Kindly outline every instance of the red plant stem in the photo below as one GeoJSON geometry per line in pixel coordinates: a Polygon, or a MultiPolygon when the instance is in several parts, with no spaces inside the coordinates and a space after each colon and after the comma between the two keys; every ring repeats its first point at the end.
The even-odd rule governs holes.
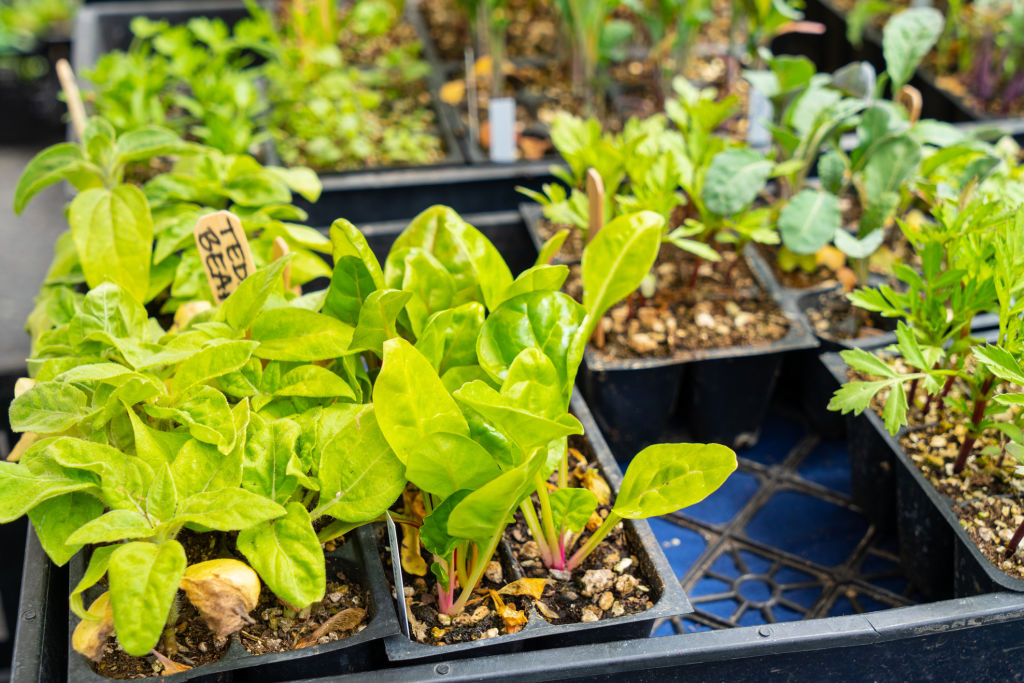
{"type": "Polygon", "coordinates": [[[1007,548],[1004,555],[1004,559],[1009,559],[1015,554],[1024,536],[1024,521],[1018,527],[1008,543],[1007,548]]]}
{"type": "Polygon", "coordinates": [[[953,470],[956,475],[962,472],[966,464],[967,459],[979,434],[979,426],[984,416],[984,411],[988,401],[988,395],[993,383],[994,377],[989,377],[983,384],[979,393],[975,398],[971,422],[971,428],[964,440],[955,462],[953,470]]]}
{"type": "Polygon", "coordinates": [[[688,285],[688,289],[693,289],[696,285],[698,277],[699,268],[703,261],[703,259],[699,256],[695,256],[693,267],[688,285]]]}
{"type": "MultiPolygon", "coordinates": [[[[938,417],[941,418],[944,397],[945,398],[951,389],[955,379],[955,375],[949,375],[946,379],[941,391],[937,396],[937,410],[939,413],[938,417]]],[[[924,407],[924,414],[927,416],[933,396],[929,396],[924,407]]]]}
{"type": "Polygon", "coordinates": [[[913,406],[915,402],[915,398],[918,387],[919,379],[915,378],[916,379],[912,380],[908,394],[908,405],[913,406]]]}

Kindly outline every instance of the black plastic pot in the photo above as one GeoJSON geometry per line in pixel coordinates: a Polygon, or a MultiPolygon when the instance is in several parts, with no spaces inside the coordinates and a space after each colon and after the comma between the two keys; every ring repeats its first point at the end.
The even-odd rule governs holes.
{"type": "MultiPolygon", "coordinates": [[[[407,622],[403,620],[404,633],[385,639],[386,654],[392,662],[416,660],[425,661],[447,661],[468,657],[537,649],[556,646],[560,647],[650,636],[659,620],[689,613],[692,607],[646,520],[624,520],[629,547],[637,557],[655,597],[653,607],[643,612],[594,622],[559,625],[549,623],[531,606],[528,624],[519,633],[446,646],[430,646],[410,640],[407,622]]],[[[580,421],[603,474],[613,491],[617,492],[622,480],[622,474],[578,390],[572,397],[569,409],[580,421]]],[[[397,537],[391,524],[388,539],[392,560],[393,578],[396,596],[404,596],[397,537]]],[[[504,540],[499,554],[510,575],[517,578],[524,575],[504,540]]],[[[398,610],[404,610],[404,604],[398,604],[398,610]]]]}
{"type": "MultiPolygon", "coordinates": [[[[368,622],[363,630],[346,639],[296,650],[260,655],[249,654],[234,634],[225,656],[220,660],[161,680],[214,682],[229,681],[244,681],[248,683],[275,683],[301,677],[335,675],[373,669],[381,664],[382,654],[379,640],[399,632],[398,621],[371,529],[363,527],[348,536],[346,542],[332,552],[326,553],[328,574],[344,569],[346,577],[361,584],[368,593],[368,622]]],[[[95,673],[89,666],[84,657],[70,649],[70,635],[79,620],[72,615],[67,632],[68,681],[99,682],[110,680],[95,673]]],[[[85,559],[80,553],[71,561],[68,593],[76,585],[85,569],[85,559]]],[[[87,605],[103,591],[98,587],[94,587],[84,594],[87,605]]]]}
{"type": "MultiPolygon", "coordinates": [[[[890,436],[880,417],[872,409],[850,422],[851,465],[860,458],[879,467],[878,463],[888,463],[895,474],[895,510],[901,550],[901,562],[906,573],[925,595],[935,598],[951,595],[963,596],[999,591],[1024,592],[1024,580],[1008,576],[989,561],[961,527],[951,501],[934,488],[899,444],[899,436],[890,436]],[[854,443],[859,444],[858,452],[854,452],[854,443]]],[[[821,360],[838,381],[846,382],[847,366],[837,354],[824,354],[821,360]]],[[[876,489],[870,499],[890,499],[879,503],[892,507],[892,490],[876,489]]]]}
{"type": "MultiPolygon", "coordinates": [[[[755,444],[785,356],[796,351],[816,348],[818,344],[793,297],[780,287],[768,266],[753,247],[744,250],[746,263],[763,289],[771,295],[788,319],[790,328],[783,338],[763,345],[697,350],[669,358],[606,360],[590,348],[586,350],[578,381],[596,420],[617,458],[624,462],[645,446],[664,440],[666,433],[682,425],[694,439],[744,448],[755,444]]],[[[523,204],[520,208],[536,249],[543,241],[537,228],[540,211],[537,205],[523,204]]]]}
{"type": "Polygon", "coordinates": [[[58,60],[69,56],[70,44],[66,34],[62,37],[55,36],[40,41],[32,51],[10,57],[20,62],[32,61],[43,71],[39,77],[24,80],[14,70],[0,69],[0,144],[45,144],[59,141],[63,137],[64,124],[62,119],[65,109],[64,104],[57,99],[60,89],[54,66],[58,60]]]}

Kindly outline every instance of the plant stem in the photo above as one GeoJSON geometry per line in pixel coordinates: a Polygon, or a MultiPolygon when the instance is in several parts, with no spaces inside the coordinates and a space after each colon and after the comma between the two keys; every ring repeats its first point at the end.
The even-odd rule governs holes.
{"type": "Polygon", "coordinates": [[[554,527],[553,514],[547,488],[547,482],[538,474],[535,479],[536,490],[541,507],[541,519],[546,541],[551,551],[552,566],[557,569],[563,569],[565,561],[564,555],[560,551],[560,545],[558,541],[558,535],[554,527]]]}
{"type": "Polygon", "coordinates": [[[1018,527],[1008,543],[1007,548],[1004,555],[1004,559],[1009,559],[1015,554],[1024,536],[1024,521],[1018,527]]]}
{"type": "Polygon", "coordinates": [[[468,546],[468,541],[457,547],[453,556],[453,560],[456,560],[455,565],[457,578],[460,584],[464,586],[468,580],[467,564],[468,546]]]}
{"type": "Polygon", "coordinates": [[[494,534],[488,542],[484,552],[477,557],[468,580],[462,587],[458,600],[445,612],[451,616],[458,614],[463,610],[473,592],[473,590],[482,577],[503,535],[504,526],[494,534]]]}
{"type": "Polygon", "coordinates": [[[990,377],[983,382],[979,394],[975,394],[973,411],[971,421],[971,428],[964,440],[953,467],[953,472],[957,474],[961,473],[966,465],[967,459],[980,432],[980,426],[988,400],[988,396],[993,383],[994,377],[990,377]]]}
{"type": "Polygon", "coordinates": [[[565,569],[570,572],[577,567],[584,560],[588,557],[612,530],[615,526],[622,518],[613,511],[610,511],[607,518],[582,547],[573,554],[566,564],[565,569]]]}
{"type": "Polygon", "coordinates": [[[559,488],[568,488],[567,478],[568,480],[568,464],[569,450],[568,447],[560,460],[559,471],[559,488]]]}
{"type": "Polygon", "coordinates": [[[552,558],[552,548],[549,547],[545,539],[536,511],[530,498],[526,498],[520,505],[520,509],[523,515],[531,534],[540,547],[541,556],[542,560],[546,566],[550,566],[552,558]]]}

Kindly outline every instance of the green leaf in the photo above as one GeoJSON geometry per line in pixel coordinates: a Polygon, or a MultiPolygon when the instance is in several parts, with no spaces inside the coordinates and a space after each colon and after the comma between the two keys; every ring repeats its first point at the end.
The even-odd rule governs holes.
{"type": "Polygon", "coordinates": [[[482,546],[486,546],[488,540],[497,534],[512,521],[512,513],[531,492],[535,485],[534,479],[544,462],[544,457],[536,456],[518,466],[509,470],[467,495],[452,510],[447,522],[447,531],[452,536],[473,541],[482,546]]]}
{"type": "Polygon", "coordinates": [[[230,488],[199,493],[186,498],[180,502],[174,519],[175,523],[194,523],[210,529],[221,531],[232,531],[244,529],[285,515],[287,511],[271,498],[240,488],[230,488]]]}
{"type": "Polygon", "coordinates": [[[247,330],[262,310],[271,294],[283,288],[282,272],[291,259],[287,256],[276,260],[246,277],[239,285],[222,303],[213,316],[215,321],[225,322],[237,331],[247,330]]]}
{"type": "Polygon", "coordinates": [[[18,182],[14,198],[14,212],[20,215],[29,201],[41,190],[89,167],[79,145],[71,143],[60,143],[47,148],[34,157],[25,168],[18,182]]]}
{"type": "Polygon", "coordinates": [[[840,227],[835,233],[834,238],[835,246],[850,258],[867,258],[877,250],[884,240],[885,230],[877,229],[860,239],[859,239],[840,227]]]}
{"type": "Polygon", "coordinates": [[[237,538],[237,547],[274,594],[295,608],[301,609],[323,598],[326,586],[326,566],[322,548],[312,527],[308,512],[299,502],[291,502],[286,505],[287,515],[281,518],[260,524],[240,532],[237,538]]]}
{"type": "Polygon", "coordinates": [[[319,176],[311,169],[303,167],[284,168],[280,167],[265,167],[265,170],[273,174],[286,183],[289,188],[310,202],[315,203],[321,195],[322,187],[319,176]]]}
{"type": "Polygon", "coordinates": [[[902,186],[912,175],[920,163],[922,157],[921,144],[907,135],[901,135],[883,140],[874,147],[865,162],[862,170],[864,189],[870,202],[887,193],[898,194],[902,186]]]}
{"type": "Polygon", "coordinates": [[[278,385],[272,393],[276,396],[294,396],[316,398],[334,398],[354,400],[356,396],[351,385],[337,374],[325,368],[315,365],[302,365],[286,373],[280,380],[278,385]]]}
{"type": "Polygon", "coordinates": [[[466,490],[456,492],[446,498],[428,515],[423,519],[423,523],[420,529],[420,540],[427,551],[441,558],[447,558],[461,541],[449,534],[448,523],[452,510],[471,492],[466,490]]]}
{"type": "Polygon", "coordinates": [[[427,435],[436,432],[447,432],[468,436],[469,429],[465,419],[454,400],[448,393],[429,361],[407,341],[399,338],[385,342],[382,368],[374,385],[373,396],[377,420],[385,437],[399,459],[405,464],[408,456],[427,435]]]}
{"type": "Polygon", "coordinates": [[[420,334],[423,326],[430,316],[458,304],[455,298],[456,283],[454,278],[434,256],[422,250],[414,250],[407,255],[404,262],[404,275],[401,285],[402,290],[412,293],[413,297],[407,304],[407,312],[410,326],[414,334],[420,334]]]}
{"type": "Polygon", "coordinates": [[[397,238],[389,253],[384,269],[385,281],[390,288],[402,290],[406,256],[414,250],[422,250],[436,259],[453,278],[455,286],[453,303],[457,305],[469,301],[481,301],[492,311],[512,280],[507,264],[493,245],[484,235],[464,221],[452,209],[442,206],[434,206],[419,214],[397,238]]]}
{"type": "Polygon", "coordinates": [[[360,523],[374,519],[384,513],[400,495],[405,486],[404,466],[392,450],[381,431],[372,405],[366,405],[358,412],[350,415],[350,419],[323,448],[320,455],[318,477],[320,484],[319,506],[326,506],[323,513],[347,522],[360,523]]]}
{"type": "Polygon", "coordinates": [[[590,241],[584,251],[581,268],[584,293],[583,306],[588,316],[587,338],[599,322],[605,311],[636,290],[655,262],[661,242],[665,221],[663,216],[647,211],[620,216],[609,223],[590,241]]]}
{"type": "Polygon", "coordinates": [[[500,303],[519,295],[539,291],[559,291],[570,273],[567,265],[544,265],[534,266],[520,273],[504,293],[499,302],[500,303]]]}
{"type": "Polygon", "coordinates": [[[95,619],[87,613],[82,602],[82,593],[95,584],[107,573],[110,557],[114,551],[122,546],[116,545],[98,547],[92,550],[86,570],[69,597],[69,605],[73,613],[84,620],[95,619]]]}
{"type": "Polygon", "coordinates": [[[368,244],[364,235],[349,221],[339,218],[330,227],[330,237],[333,249],[333,258],[335,263],[339,262],[344,256],[353,256],[361,260],[370,274],[376,288],[384,288],[384,275],[379,263],[368,244]]]}
{"type": "Polygon", "coordinates": [[[125,411],[131,421],[134,439],[135,455],[144,461],[155,470],[159,469],[162,465],[172,462],[180,449],[190,437],[186,432],[162,432],[147,425],[135,412],[132,408],[126,406],[125,411]]]}
{"type": "Polygon", "coordinates": [[[872,353],[863,349],[857,348],[841,352],[841,357],[852,369],[869,375],[890,378],[899,378],[899,373],[879,358],[872,353]]]}
{"type": "Polygon", "coordinates": [[[558,252],[570,234],[570,229],[566,228],[557,232],[553,235],[544,243],[539,251],[535,264],[537,266],[550,264],[552,260],[558,252]]]}
{"type": "Polygon", "coordinates": [[[624,475],[612,512],[624,518],[639,519],[668,514],[697,503],[719,488],[736,468],[737,464],[735,453],[727,447],[717,444],[681,444],[658,444],[646,448],[636,455],[624,475]]]}
{"type": "Polygon", "coordinates": [[[779,214],[778,225],[783,244],[792,252],[798,254],[813,254],[829,243],[841,225],[841,216],[838,201],[835,195],[822,191],[806,189],[795,195],[779,214]]]}
{"type": "Polygon", "coordinates": [[[54,382],[43,382],[35,385],[12,401],[9,410],[10,427],[17,432],[36,432],[42,434],[56,434],[72,428],[91,414],[86,394],[70,383],[54,382]]]}
{"type": "Polygon", "coordinates": [[[84,524],[67,538],[67,543],[80,545],[110,543],[129,539],[148,538],[155,534],[155,529],[143,515],[136,511],[124,510],[112,510],[84,524]]]}
{"type": "Polygon", "coordinates": [[[892,382],[890,392],[883,409],[882,416],[887,430],[892,434],[896,434],[900,427],[908,423],[906,417],[908,406],[906,394],[902,383],[898,382],[892,382]]]}
{"type": "Polygon", "coordinates": [[[845,156],[839,151],[833,150],[821,156],[818,162],[818,173],[825,191],[837,196],[843,186],[845,174],[847,170],[847,164],[845,156]]]}
{"type": "Polygon", "coordinates": [[[375,290],[379,289],[367,267],[357,256],[347,255],[339,258],[335,263],[324,305],[323,312],[347,324],[355,326],[358,321],[360,311],[367,297],[375,290]]]}
{"type": "Polygon", "coordinates": [[[141,190],[132,185],[120,185],[111,190],[94,188],[85,191],[76,196],[70,206],[68,218],[81,265],[89,286],[95,288],[108,279],[115,282],[139,302],[144,301],[148,291],[153,235],[153,226],[147,201],[141,190]]]}
{"type": "Polygon", "coordinates": [[[103,514],[104,504],[93,495],[83,492],[73,492],[48,499],[35,506],[27,513],[42,547],[53,562],[60,567],[66,564],[84,545],[69,543],[68,538],[75,530],[103,514]]]}
{"type": "Polygon", "coordinates": [[[132,542],[120,546],[110,555],[108,571],[111,603],[118,642],[131,655],[140,657],[148,654],[157,644],[165,625],[186,566],[186,559],[183,547],[174,539],[159,545],[141,542],[132,542]]]}
{"type": "Polygon", "coordinates": [[[352,350],[372,350],[379,356],[383,354],[383,342],[398,336],[396,321],[399,314],[414,295],[410,292],[388,289],[376,290],[368,296],[359,312],[358,321],[352,338],[352,350]]]}
{"type": "Polygon", "coordinates": [[[875,380],[873,381],[855,381],[846,383],[835,392],[828,406],[828,410],[840,411],[843,415],[853,411],[857,416],[870,406],[871,401],[877,393],[893,384],[894,380],[875,380]]]}
{"type": "Polygon", "coordinates": [[[160,522],[166,522],[174,516],[179,499],[176,485],[169,464],[165,462],[159,468],[151,484],[145,500],[145,511],[148,516],[160,522]]]}
{"type": "Polygon", "coordinates": [[[1024,387],[1024,370],[1013,354],[1000,346],[988,344],[983,346],[972,346],[972,352],[976,359],[987,367],[990,372],[1000,379],[1024,387]]]}
{"type": "Polygon", "coordinates": [[[598,501],[594,493],[584,488],[560,488],[550,493],[550,502],[554,527],[563,532],[568,531],[577,532],[581,531],[596,509],[598,501]]]}
{"type": "Polygon", "coordinates": [[[348,351],[353,336],[353,328],[329,316],[298,308],[284,307],[263,311],[252,324],[251,339],[261,342],[255,353],[256,357],[272,360],[297,361],[311,361],[332,359],[345,355],[348,351]]]}
{"type": "Polygon", "coordinates": [[[445,498],[462,489],[474,490],[501,474],[501,470],[487,451],[472,439],[458,434],[436,432],[429,435],[408,456],[406,464],[406,477],[423,491],[445,498]]]}
{"type": "Polygon", "coordinates": [[[300,485],[300,479],[295,472],[298,468],[294,464],[290,470],[289,464],[297,460],[297,442],[300,432],[299,425],[292,420],[285,418],[267,421],[256,415],[251,421],[243,456],[242,487],[278,503],[285,503],[300,485]]]}
{"type": "Polygon", "coordinates": [[[883,29],[883,51],[887,71],[892,81],[893,92],[898,92],[911,78],[919,63],[931,49],[942,33],[945,23],[942,13],[932,7],[914,7],[900,12],[891,17],[883,29]]]}
{"type": "Polygon", "coordinates": [[[197,384],[205,383],[220,376],[239,370],[246,364],[259,344],[253,341],[211,340],[204,348],[181,363],[174,376],[174,390],[180,393],[197,384]]]}
{"type": "Polygon", "coordinates": [[[474,365],[477,360],[476,343],[485,318],[484,306],[477,302],[471,302],[439,312],[429,318],[416,341],[415,348],[427,358],[438,374],[443,376],[446,371],[454,367],[474,365]]]}
{"type": "Polygon", "coordinates": [[[538,348],[551,360],[563,381],[563,389],[567,397],[577,370],[568,357],[585,319],[584,308],[570,297],[562,293],[540,291],[518,296],[506,301],[486,319],[477,343],[477,354],[481,367],[498,382],[503,382],[513,362],[525,348],[538,348]]]}
{"type": "Polygon", "coordinates": [[[475,381],[464,385],[453,394],[461,402],[465,403],[482,415],[518,446],[523,453],[529,453],[534,449],[555,439],[583,433],[582,428],[578,421],[568,414],[556,420],[544,417],[531,411],[529,407],[519,405],[515,399],[502,395],[483,382],[475,381]]]}
{"type": "Polygon", "coordinates": [[[242,480],[242,462],[241,453],[232,452],[225,457],[216,447],[191,438],[182,448],[170,467],[179,496],[188,497],[204,491],[216,491],[222,489],[238,487],[242,480]]]}
{"type": "Polygon", "coordinates": [[[117,163],[123,165],[130,163],[148,160],[158,156],[165,156],[179,153],[188,149],[188,144],[172,131],[158,126],[147,126],[127,131],[117,139],[114,153],[117,163]]]}
{"type": "Polygon", "coordinates": [[[27,452],[22,459],[23,464],[33,471],[44,481],[52,477],[58,480],[66,478],[96,481],[83,473],[90,473],[98,477],[103,500],[110,507],[134,509],[137,501],[143,496],[148,488],[153,476],[152,468],[140,459],[130,456],[111,446],[70,437],[61,437],[50,442],[31,455],[27,452]]]}
{"type": "Polygon", "coordinates": [[[678,248],[711,262],[717,262],[721,260],[721,255],[713,247],[706,243],[684,237],[687,232],[685,229],[677,228],[664,237],[664,240],[672,244],[678,248]]]}
{"type": "Polygon", "coordinates": [[[704,205],[711,211],[721,216],[730,216],[750,206],[765,185],[772,172],[773,164],[758,153],[748,148],[739,147],[725,150],[715,155],[706,171],[703,193],[704,205]]]}

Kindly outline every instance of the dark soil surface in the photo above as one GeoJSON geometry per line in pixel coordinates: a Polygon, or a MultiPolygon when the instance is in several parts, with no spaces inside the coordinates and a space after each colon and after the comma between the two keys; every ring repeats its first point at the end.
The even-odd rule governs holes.
{"type": "Polygon", "coordinates": [[[839,287],[818,294],[804,311],[818,335],[827,339],[840,340],[866,339],[880,335],[895,329],[894,321],[857,307],[850,302],[839,287]]]}
{"type": "MultiPolygon", "coordinates": [[[[516,524],[505,533],[514,555],[527,577],[549,579],[541,599],[534,603],[542,617],[555,624],[591,622],[637,613],[650,609],[657,598],[648,581],[645,570],[630,544],[621,522],[585,561],[570,573],[547,569],[542,562],[538,545],[532,538],[521,512],[516,512],[516,524]]],[[[579,437],[571,437],[569,486],[586,486],[596,491],[608,491],[608,486],[599,471],[587,441],[579,437]]],[[[573,550],[582,546],[600,525],[614,502],[613,496],[600,505],[573,546],[573,550]]],[[[557,483],[556,472],[549,481],[557,483]]],[[[539,505],[534,494],[534,505],[539,505]]]]}

